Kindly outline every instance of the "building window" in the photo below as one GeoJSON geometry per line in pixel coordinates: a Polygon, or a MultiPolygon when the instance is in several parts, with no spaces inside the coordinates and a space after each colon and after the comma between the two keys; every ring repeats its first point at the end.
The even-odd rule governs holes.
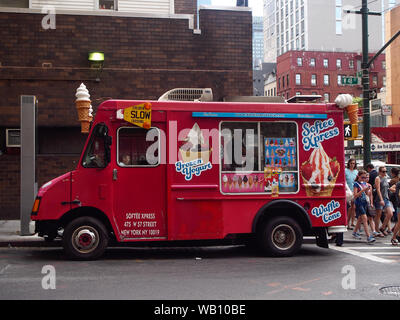
{"type": "Polygon", "coordinates": [[[386,87],[386,76],[383,76],[382,80],[383,84],[383,87],[386,87]]]}
{"type": "Polygon", "coordinates": [[[221,122],[221,149],[219,153],[223,158],[221,156],[221,174],[220,172],[221,190],[224,193],[236,194],[263,193],[291,193],[298,192],[299,186],[299,163],[297,149],[298,145],[297,136],[297,124],[293,122],[257,122],[253,123],[235,122],[221,122]],[[272,167],[280,167],[279,173],[271,170],[272,167]],[[263,173],[266,167],[267,174],[263,173]]]}
{"type": "Polygon", "coordinates": [[[325,102],[329,102],[330,97],[329,93],[324,93],[324,100],[325,102]]]}
{"type": "Polygon", "coordinates": [[[0,2],[0,7],[5,7],[22,8],[29,8],[29,0],[5,0],[1,1],[0,2]]]}
{"type": "Polygon", "coordinates": [[[296,92],[296,96],[302,95],[301,94],[301,92],[296,92]]]}
{"type": "Polygon", "coordinates": [[[289,87],[289,73],[287,76],[287,87],[289,87]]]}
{"type": "Polygon", "coordinates": [[[326,69],[327,68],[329,67],[329,63],[328,59],[323,59],[323,65],[326,69]]]}
{"type": "Polygon", "coordinates": [[[325,74],[324,77],[324,85],[329,85],[329,75],[325,74]]]}
{"type": "Polygon", "coordinates": [[[382,69],[385,70],[386,68],[386,61],[382,61],[382,69]]]}
{"type": "Polygon", "coordinates": [[[312,86],[316,86],[317,84],[317,78],[316,74],[312,74],[311,77],[311,84],[312,86]]]}
{"type": "Polygon", "coordinates": [[[336,23],[336,33],[337,35],[341,35],[342,33],[342,5],[341,1],[336,1],[336,9],[335,13],[336,23]]]}
{"type": "Polygon", "coordinates": [[[296,74],[295,78],[296,80],[296,85],[301,85],[301,74],[296,74]]]}
{"type": "Polygon", "coordinates": [[[350,69],[354,69],[354,60],[349,60],[349,67],[350,69]]]}
{"type": "Polygon", "coordinates": [[[338,59],[337,58],[336,63],[337,68],[341,68],[342,64],[342,60],[340,59],[338,59]]]}
{"type": "Polygon", "coordinates": [[[311,58],[310,61],[309,65],[313,67],[315,67],[315,58],[311,58]]]}
{"type": "Polygon", "coordinates": [[[118,0],[99,0],[99,9],[116,10],[117,10],[118,4],[118,0]]]}
{"type": "Polygon", "coordinates": [[[373,86],[378,86],[378,77],[377,76],[373,76],[372,78],[372,82],[373,86]]]}
{"type": "Polygon", "coordinates": [[[342,85],[341,80],[342,82],[342,77],[343,76],[339,75],[337,77],[337,83],[339,86],[342,85]]]}
{"type": "Polygon", "coordinates": [[[302,66],[303,65],[303,61],[302,58],[297,58],[297,64],[298,66],[302,66]]]}

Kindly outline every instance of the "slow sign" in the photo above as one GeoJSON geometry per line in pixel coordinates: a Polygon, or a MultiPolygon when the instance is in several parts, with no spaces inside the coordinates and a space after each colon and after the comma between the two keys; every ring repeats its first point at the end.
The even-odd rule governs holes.
{"type": "Polygon", "coordinates": [[[124,109],[124,117],[123,115],[124,120],[135,125],[143,128],[148,129],[151,127],[151,104],[149,103],[145,103],[141,104],[124,109]]]}

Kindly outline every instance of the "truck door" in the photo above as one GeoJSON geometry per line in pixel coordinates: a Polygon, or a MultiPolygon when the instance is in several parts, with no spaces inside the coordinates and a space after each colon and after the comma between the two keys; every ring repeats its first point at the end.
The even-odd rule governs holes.
{"type": "Polygon", "coordinates": [[[167,221],[166,216],[166,164],[161,162],[161,138],[164,128],[162,124],[157,128],[153,127],[148,130],[138,127],[127,126],[116,129],[116,140],[117,155],[113,171],[114,197],[114,210],[115,218],[119,233],[120,240],[124,241],[144,239],[166,239],[167,235],[166,225],[167,221]]]}

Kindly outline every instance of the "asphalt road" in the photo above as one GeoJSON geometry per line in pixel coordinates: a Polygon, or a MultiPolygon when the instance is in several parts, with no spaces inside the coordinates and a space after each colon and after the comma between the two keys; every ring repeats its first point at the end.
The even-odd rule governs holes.
{"type": "Polygon", "coordinates": [[[391,248],[389,244],[381,243],[372,247],[365,244],[354,244],[339,248],[325,249],[317,247],[313,244],[304,244],[299,254],[294,257],[282,258],[262,257],[243,246],[179,248],[109,248],[103,258],[97,261],[83,262],[66,260],[61,248],[56,247],[38,248],[0,248],[0,300],[17,299],[38,299],[42,300],[61,299],[175,300],[293,300],[336,300],[371,299],[398,300],[400,296],[382,294],[379,289],[389,286],[400,286],[399,268],[400,264],[400,248],[391,248]]]}

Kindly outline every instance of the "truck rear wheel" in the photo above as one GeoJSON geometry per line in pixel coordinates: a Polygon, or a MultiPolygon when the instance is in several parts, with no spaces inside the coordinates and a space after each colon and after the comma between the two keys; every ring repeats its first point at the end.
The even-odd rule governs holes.
{"type": "Polygon", "coordinates": [[[259,245],[264,254],[275,256],[282,257],[291,256],[298,252],[302,243],[303,233],[301,228],[297,222],[292,218],[284,216],[282,217],[275,217],[266,220],[260,228],[257,236],[259,245]]]}
{"type": "Polygon", "coordinates": [[[80,217],[70,222],[66,227],[63,234],[63,246],[67,256],[75,260],[93,260],[99,258],[104,252],[108,244],[108,234],[106,229],[100,221],[91,217],[80,217]]]}

